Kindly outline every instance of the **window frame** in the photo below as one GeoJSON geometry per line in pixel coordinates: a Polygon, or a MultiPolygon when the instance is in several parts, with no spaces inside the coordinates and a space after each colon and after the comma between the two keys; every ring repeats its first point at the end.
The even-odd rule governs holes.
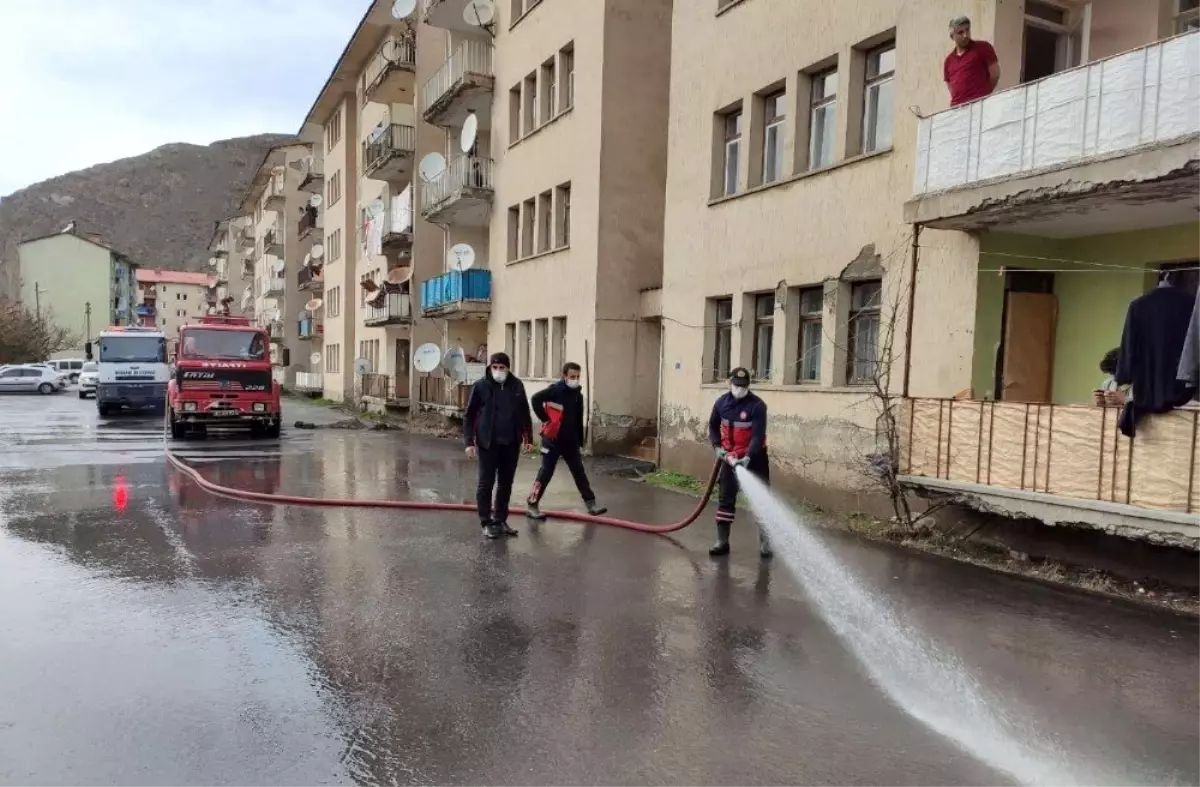
{"type": "Polygon", "coordinates": [[[862,154],[868,154],[891,149],[894,143],[894,106],[889,121],[887,132],[887,144],[879,144],[878,112],[881,102],[877,99],[873,113],[871,98],[873,90],[878,95],[887,85],[892,84],[891,99],[894,104],[895,98],[894,83],[896,72],[896,42],[892,40],[865,51],[865,65],[863,87],[862,130],[862,154]],[[892,55],[891,70],[872,73],[872,61],[877,58],[882,59],[889,51],[892,55]]]}
{"type": "Polygon", "coordinates": [[[743,140],[743,110],[739,107],[722,114],[723,131],[722,138],[722,186],[721,195],[727,197],[739,193],[740,184],[741,152],[743,140]],[[732,184],[730,180],[731,149],[733,151],[732,160],[733,165],[732,184]]]}
{"type": "Polygon", "coordinates": [[[822,286],[798,288],[796,293],[797,301],[797,359],[794,383],[800,385],[819,385],[821,381],[821,357],[823,338],[824,306],[824,291],[822,286]],[[811,329],[815,329],[816,338],[815,355],[812,359],[808,357],[806,346],[806,338],[811,329]],[[805,311],[805,295],[817,294],[816,310],[805,311]],[[816,373],[810,377],[805,373],[809,371],[816,373]]]}
{"type": "Polygon", "coordinates": [[[785,126],[787,118],[786,106],[787,90],[782,88],[763,96],[762,184],[778,182],[785,178],[786,159],[785,150],[785,126]],[[773,159],[771,155],[772,137],[774,146],[773,159]],[[768,114],[769,109],[774,109],[776,114],[768,114]],[[770,172],[774,167],[775,173],[770,172]]]}
{"type": "Polygon", "coordinates": [[[711,376],[710,382],[716,383],[728,378],[733,367],[732,342],[735,323],[733,316],[733,296],[711,298],[713,307],[714,323],[713,328],[714,332],[713,355],[709,372],[711,376]],[[728,316],[722,317],[723,306],[728,306],[728,316]]]}
{"type": "Polygon", "coordinates": [[[846,379],[848,385],[869,385],[875,380],[873,376],[880,362],[878,355],[879,330],[881,325],[882,303],[882,279],[866,279],[852,282],[848,291],[849,302],[847,326],[846,379]],[[860,321],[874,318],[875,327],[872,345],[876,357],[869,362],[871,366],[871,374],[861,377],[857,372],[860,364],[857,327],[860,321]],[[855,305],[855,294],[863,288],[875,286],[875,297],[864,305],[855,305]]]}
{"type": "Polygon", "coordinates": [[[810,78],[809,105],[809,136],[807,168],[810,171],[832,166],[836,154],[838,81],[838,69],[836,65],[812,74],[810,78]],[[817,138],[818,114],[827,111],[832,115],[833,125],[829,139],[829,150],[828,161],[819,162],[814,154],[817,138]],[[822,92],[820,99],[816,96],[819,88],[823,89],[829,77],[833,77],[834,91],[831,95],[822,92]]]}

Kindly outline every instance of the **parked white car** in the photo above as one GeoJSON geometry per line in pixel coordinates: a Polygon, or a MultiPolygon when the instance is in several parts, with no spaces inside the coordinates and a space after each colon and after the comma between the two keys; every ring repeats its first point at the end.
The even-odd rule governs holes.
{"type": "Polygon", "coordinates": [[[13,365],[0,370],[0,393],[33,393],[49,394],[62,391],[68,384],[67,375],[41,365],[13,365]]]}
{"type": "Polygon", "coordinates": [[[95,396],[98,383],[98,363],[91,361],[87,361],[83,365],[78,378],[78,395],[80,399],[85,399],[89,396],[95,396]]]}

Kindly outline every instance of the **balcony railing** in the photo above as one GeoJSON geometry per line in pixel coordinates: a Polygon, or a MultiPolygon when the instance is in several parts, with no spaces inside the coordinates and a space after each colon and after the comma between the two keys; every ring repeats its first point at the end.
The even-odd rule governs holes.
{"type": "Polygon", "coordinates": [[[265,327],[269,337],[272,341],[283,340],[284,328],[281,322],[270,322],[265,327]]]}
{"type": "MultiPolygon", "coordinates": [[[[385,40],[367,65],[365,77],[365,93],[368,100],[384,103],[397,103],[405,91],[406,86],[398,83],[403,79],[410,91],[412,75],[416,68],[416,42],[413,36],[392,36],[385,40]]],[[[411,103],[410,92],[408,99],[411,103]]]]}
{"type": "Polygon", "coordinates": [[[1119,409],[1107,407],[959,400],[916,399],[908,401],[900,418],[901,444],[899,459],[900,474],[980,487],[991,487],[1188,514],[1200,513],[1200,481],[1197,464],[1200,453],[1200,410],[1179,410],[1159,415],[1148,415],[1139,421],[1136,438],[1125,438],[1118,430],[1119,409]]]}
{"type": "Polygon", "coordinates": [[[298,335],[300,339],[307,340],[323,337],[323,321],[315,318],[308,318],[298,321],[298,335]]]}
{"type": "Polygon", "coordinates": [[[286,285],[285,278],[281,275],[271,275],[262,279],[262,293],[265,295],[280,295],[284,293],[286,289],[286,285]]]}
{"type": "Polygon", "coordinates": [[[484,269],[473,269],[466,271],[452,271],[422,282],[420,289],[421,312],[423,316],[446,316],[470,313],[484,315],[490,311],[491,289],[491,271],[484,269]]]}
{"type": "Polygon", "coordinates": [[[914,192],[918,196],[1134,151],[1142,146],[1165,143],[1200,133],[1200,30],[1058,73],[1044,79],[995,93],[988,97],[920,119],[914,192]]]}
{"type": "Polygon", "coordinates": [[[489,42],[469,40],[463,42],[434,74],[421,87],[421,109],[424,114],[434,108],[464,81],[469,74],[491,79],[493,75],[492,66],[492,48],[489,42]]]}
{"type": "Polygon", "coordinates": [[[323,159],[316,156],[309,156],[302,160],[301,164],[299,188],[304,191],[318,193],[322,192],[323,172],[323,159]]]}
{"type": "Polygon", "coordinates": [[[369,302],[363,306],[363,319],[364,325],[372,326],[393,323],[408,322],[412,319],[411,297],[409,293],[403,292],[385,293],[382,297],[382,301],[375,305],[369,302]]]}
{"type": "Polygon", "coordinates": [[[304,266],[299,270],[297,275],[298,289],[302,291],[319,290],[323,289],[323,268],[314,268],[311,266],[304,266]]]}
{"type": "Polygon", "coordinates": [[[282,209],[284,205],[285,191],[284,176],[280,174],[274,174],[268,181],[265,188],[265,194],[266,206],[270,209],[282,209]]]}
{"type": "Polygon", "coordinates": [[[321,213],[319,209],[309,206],[305,210],[300,219],[298,225],[298,235],[301,240],[305,239],[311,232],[322,228],[323,222],[321,218],[321,213]]]}
{"type": "Polygon", "coordinates": [[[239,247],[244,250],[253,250],[256,246],[256,240],[254,227],[248,224],[238,233],[237,240],[239,247]]]}
{"type": "Polygon", "coordinates": [[[490,158],[463,155],[452,159],[440,175],[424,185],[422,192],[422,212],[428,213],[452,198],[468,190],[475,192],[487,192],[490,200],[490,192],[494,191],[493,178],[494,163],[490,158]]]}
{"type": "Polygon", "coordinates": [[[460,414],[465,410],[472,386],[471,382],[457,383],[448,377],[424,375],[419,378],[418,397],[419,405],[456,414],[460,414]]]}
{"type": "Polygon", "coordinates": [[[315,392],[319,392],[323,390],[323,373],[297,372],[295,378],[295,390],[310,393],[315,392]]]}
{"type": "Polygon", "coordinates": [[[405,175],[411,176],[411,163],[416,147],[416,129],[410,125],[390,124],[377,130],[371,139],[362,143],[363,170],[365,176],[369,178],[378,176],[382,179],[389,179],[405,175]]]}

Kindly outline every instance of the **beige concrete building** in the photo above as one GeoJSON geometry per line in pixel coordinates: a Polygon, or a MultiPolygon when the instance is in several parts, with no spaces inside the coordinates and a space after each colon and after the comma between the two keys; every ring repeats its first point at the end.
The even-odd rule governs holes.
{"type": "Polygon", "coordinates": [[[247,279],[242,278],[243,259],[245,254],[236,238],[250,218],[236,215],[216,222],[207,249],[210,255],[209,265],[214,274],[217,286],[218,304],[223,308],[227,307],[230,314],[253,314],[252,287],[247,279]]]}
{"type": "Polygon", "coordinates": [[[268,152],[246,191],[241,208],[250,219],[242,231],[241,241],[248,254],[243,260],[243,269],[248,272],[253,283],[253,308],[257,323],[266,328],[271,339],[271,357],[276,370],[276,378],[289,387],[294,386],[297,372],[312,373],[310,355],[301,344],[301,331],[305,332],[305,345],[313,340],[309,319],[313,316],[306,306],[310,300],[300,289],[300,273],[312,244],[311,233],[301,238],[301,223],[299,218],[311,200],[309,194],[300,189],[305,164],[310,156],[310,146],[306,144],[290,144],[277,147],[268,152]],[[249,250],[251,232],[254,246],[249,250]]]}
{"type": "Polygon", "coordinates": [[[157,328],[167,336],[169,346],[173,351],[179,328],[215,310],[219,301],[216,276],[211,274],[141,268],[136,271],[136,279],[138,287],[138,302],[134,310],[140,325],[157,328]]]}
{"type": "Polygon", "coordinates": [[[897,408],[898,450],[889,461],[910,483],[1050,521],[1171,534],[1196,543],[1196,439],[1190,416],[1164,420],[1144,438],[1152,465],[1138,464],[1128,439],[1115,436],[1115,413],[1090,405],[1102,354],[1120,343],[1126,307],[1165,270],[1179,268],[1184,287],[1196,265],[1197,136],[1200,131],[1200,52],[1193,13],[1173,0],[843,3],[714,1],[674,4],[664,275],[661,452],[664,466],[703,475],[713,460],[704,434],[710,409],[733,365],[751,368],[769,408],[773,478],[822,504],[872,510],[880,488],[868,469],[879,450],[888,458],[883,407],[897,408]],[[998,90],[985,99],[951,109],[942,76],[950,18],[969,13],[975,38],[993,42],[1002,67],[998,90]],[[1151,467],[1166,455],[1179,459],[1169,484],[1151,467]]]}

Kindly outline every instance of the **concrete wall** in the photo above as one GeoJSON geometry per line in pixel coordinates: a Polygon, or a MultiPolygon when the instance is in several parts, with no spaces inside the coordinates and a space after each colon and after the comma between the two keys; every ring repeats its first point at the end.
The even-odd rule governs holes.
{"type": "MultiPolygon", "coordinates": [[[[357,221],[359,140],[358,107],[354,90],[355,80],[348,83],[347,91],[336,104],[341,114],[342,129],[340,139],[331,149],[326,146],[324,132],[319,143],[324,149],[324,178],[327,185],[335,173],[341,173],[341,199],[332,206],[327,198],[321,206],[326,264],[324,268],[326,313],[324,352],[325,359],[324,396],[335,401],[342,401],[352,397],[355,383],[353,369],[357,352],[358,298],[356,225],[357,221]],[[340,230],[341,250],[339,259],[331,259],[330,239],[340,230]],[[330,299],[335,297],[339,300],[340,314],[330,318],[330,299]]],[[[323,121],[330,122],[332,114],[323,121]]]]}
{"type": "MultiPolygon", "coordinates": [[[[911,228],[904,223],[901,205],[911,190],[917,120],[906,107],[939,108],[948,103],[940,66],[949,46],[947,20],[964,11],[972,14],[977,37],[990,37],[990,3],[924,2],[833,4],[802,0],[786,4],[746,2],[716,16],[709,4],[674,4],[663,286],[664,340],[662,455],[666,466],[704,474],[712,461],[704,430],[713,401],[726,389],[726,382],[706,382],[703,366],[712,320],[705,299],[733,296],[733,365],[751,365],[751,332],[746,294],[815,285],[826,290],[819,385],[794,385],[797,325],[789,298],[776,312],[772,382],[755,386],[770,408],[770,447],[780,480],[821,501],[846,503],[845,494],[870,487],[862,472],[863,456],[872,449],[877,406],[861,387],[844,385],[848,278],[864,266],[882,271],[885,324],[896,313],[891,388],[902,390],[905,317],[911,252],[911,228]],[[891,149],[861,156],[862,48],[883,42],[893,31],[897,45],[891,149]],[[839,73],[834,166],[807,173],[809,95],[805,69],[828,66],[836,57],[839,73]],[[785,177],[779,182],[752,187],[752,160],[761,156],[760,92],[782,85],[787,92],[785,177]],[[711,200],[716,151],[714,114],[741,100],[745,119],[738,195],[711,200]]],[[[975,241],[961,232],[925,232],[922,241],[912,356],[912,395],[950,395],[969,386],[973,339],[975,241]]]]}
{"type": "Polygon", "coordinates": [[[114,293],[113,288],[114,265],[113,254],[107,249],[70,234],[60,234],[22,244],[18,247],[20,295],[22,301],[31,311],[40,303],[41,314],[50,315],[56,324],[78,335],[82,340],[85,336],[87,303],[91,308],[92,335],[109,326],[114,293]]]}
{"type": "MultiPolygon", "coordinates": [[[[167,336],[168,340],[174,340],[178,335],[179,327],[207,314],[208,304],[206,299],[207,287],[200,285],[160,282],[155,286],[156,292],[155,304],[157,313],[155,326],[167,336]]],[[[147,302],[143,295],[138,302],[147,302]]]]}

